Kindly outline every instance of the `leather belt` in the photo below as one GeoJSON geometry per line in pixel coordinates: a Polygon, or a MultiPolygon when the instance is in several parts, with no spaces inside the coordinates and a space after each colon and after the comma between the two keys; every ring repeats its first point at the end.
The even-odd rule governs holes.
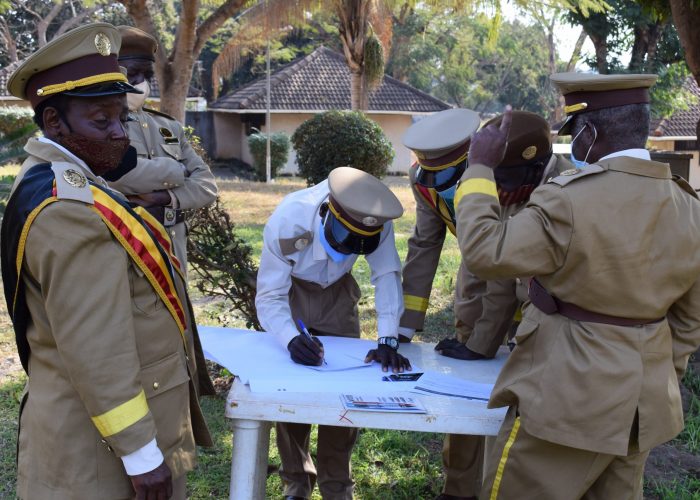
{"type": "Polygon", "coordinates": [[[146,208],[148,212],[166,227],[175,225],[180,223],[185,222],[185,214],[184,210],[160,206],[155,206],[146,208]]]}
{"type": "Polygon", "coordinates": [[[606,324],[618,326],[638,326],[653,323],[660,321],[665,318],[651,319],[639,319],[619,317],[598,313],[584,309],[574,304],[562,301],[552,295],[533,277],[530,281],[528,289],[528,295],[532,304],[546,314],[550,315],[557,313],[570,319],[581,321],[606,324]]]}

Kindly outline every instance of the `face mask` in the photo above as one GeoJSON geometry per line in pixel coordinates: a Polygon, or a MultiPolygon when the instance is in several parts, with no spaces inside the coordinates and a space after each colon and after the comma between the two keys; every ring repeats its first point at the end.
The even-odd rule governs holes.
{"type": "Polygon", "coordinates": [[[145,80],[138,85],[134,85],[135,88],[142,91],[144,94],[127,93],[127,102],[129,110],[133,112],[140,110],[143,106],[146,100],[150,94],[150,86],[149,81],[145,80]]]}
{"type": "Polygon", "coordinates": [[[437,191],[438,194],[446,204],[454,222],[455,216],[454,199],[457,187],[456,184],[443,191],[437,191]]]}
{"type": "Polygon", "coordinates": [[[507,191],[499,187],[497,190],[500,206],[506,206],[519,204],[529,199],[530,196],[537,186],[532,184],[527,184],[519,187],[514,191],[507,191]]]}
{"type": "Polygon", "coordinates": [[[593,125],[588,122],[585,125],[571,141],[571,150],[570,159],[573,164],[579,169],[583,168],[588,165],[587,159],[595,142],[597,138],[597,130],[594,125],[593,125]],[[585,127],[590,125],[592,127],[594,135],[594,139],[587,151],[586,155],[583,160],[579,160],[575,158],[573,151],[573,147],[574,141],[578,138],[585,128],[585,127]]]}
{"type": "Polygon", "coordinates": [[[129,146],[130,142],[128,138],[109,140],[98,140],[90,139],[74,133],[70,133],[61,137],[59,143],[85,162],[95,174],[101,176],[119,166],[129,146]]]}
{"type": "Polygon", "coordinates": [[[344,254],[339,252],[332,248],[332,247],[325,237],[324,225],[323,220],[321,220],[317,234],[324,249],[333,262],[339,263],[344,261],[352,255],[349,254],[344,254]]]}

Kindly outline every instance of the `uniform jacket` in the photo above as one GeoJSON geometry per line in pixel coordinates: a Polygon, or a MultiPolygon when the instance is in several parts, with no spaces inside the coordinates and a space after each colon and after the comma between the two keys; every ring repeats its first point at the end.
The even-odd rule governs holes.
{"type": "MultiPolygon", "coordinates": [[[[110,183],[111,187],[127,195],[141,194],[159,190],[169,190],[177,202],[175,208],[188,210],[208,206],[216,200],[217,186],[209,167],[194,151],[186,137],[182,125],[175,119],[157,111],[143,109],[135,112],[130,112],[127,130],[131,145],[135,147],[138,155],[137,166],[117,181],[110,183]]],[[[184,222],[167,227],[174,242],[176,255],[186,270],[186,230],[184,222]]]]}
{"type": "MultiPolygon", "coordinates": [[[[328,199],[329,190],[327,180],[315,186],[287,195],[269,218],[265,226],[263,236],[263,247],[257,279],[256,305],[258,317],[264,329],[277,335],[284,347],[298,334],[289,305],[289,293],[293,278],[315,283],[326,289],[353,269],[358,256],[354,254],[337,264],[328,256],[317,235],[321,225],[319,206],[328,199]]],[[[384,226],[378,248],[365,257],[370,269],[370,280],[375,289],[375,305],[378,335],[396,337],[399,318],[403,310],[400,275],[401,265],[395,245],[393,223],[388,221],[384,226]]]]}
{"type": "MultiPolygon", "coordinates": [[[[21,271],[30,318],[26,335],[30,347],[28,393],[21,415],[18,449],[18,493],[21,498],[83,499],[130,497],[133,491],[120,457],[140,449],[155,437],[174,478],[192,470],[195,464],[195,444],[212,445],[197,399],[198,389],[211,390],[202,355],[183,280],[175,272],[173,283],[183,307],[185,329],[182,336],[175,320],[140,269],[90,205],[88,192],[79,189],[75,198],[60,199],[40,210],[29,228],[21,271]]],[[[67,155],[54,145],[32,139],[26,149],[31,155],[22,167],[18,180],[36,163],[72,163],[71,167],[98,184],[105,183],[71,155],[67,155]]],[[[59,194],[67,181],[57,174],[56,183],[59,194]]]]}
{"type": "MultiPolygon", "coordinates": [[[[445,237],[448,230],[454,234],[454,226],[444,203],[434,191],[417,185],[415,181],[416,165],[409,172],[412,190],[416,201],[416,223],[413,234],[408,241],[408,251],[403,271],[403,289],[405,310],[399,326],[422,330],[433,282],[437,269],[445,237]]],[[[494,356],[509,328],[520,301],[516,296],[516,283],[514,279],[483,281],[473,274],[461,262],[456,280],[455,299],[455,321],[458,338],[472,350],[488,357],[494,356]]],[[[553,155],[545,171],[544,179],[555,176],[561,171],[571,168],[571,164],[559,156],[553,155]]],[[[519,211],[525,204],[506,206],[501,215],[506,219],[519,211]]]]}
{"type": "Polygon", "coordinates": [[[505,224],[501,219],[492,170],[478,164],[468,168],[457,192],[457,227],[460,249],[468,267],[487,280],[518,276],[534,275],[549,292],[561,300],[597,313],[657,322],[629,327],[571,320],[558,314],[547,315],[532,305],[526,307],[516,337],[517,345],[503,369],[491,396],[490,407],[517,405],[525,431],[539,438],[575,448],[626,456],[635,414],[639,413],[639,448],[643,451],[674,437],[684,427],[678,381],[685,369],[688,357],[700,344],[700,202],[685,181],[674,181],[666,164],[620,155],[563,175],[536,189],[526,207],[505,224]]]}

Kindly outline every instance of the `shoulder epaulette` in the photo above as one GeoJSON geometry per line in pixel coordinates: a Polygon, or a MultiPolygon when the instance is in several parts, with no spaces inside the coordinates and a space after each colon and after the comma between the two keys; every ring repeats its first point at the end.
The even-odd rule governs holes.
{"type": "Polygon", "coordinates": [[[174,117],[158,110],[153,109],[144,107],[143,110],[148,113],[164,117],[174,121],[178,121],[174,117]]]}
{"type": "Polygon", "coordinates": [[[680,176],[673,173],[672,177],[673,181],[682,189],[688,193],[695,198],[699,198],[698,194],[683,177],[680,176]]]}
{"type": "Polygon", "coordinates": [[[278,240],[282,254],[286,256],[304,250],[313,240],[313,234],[310,230],[297,236],[290,238],[281,238],[278,240]]]}
{"type": "Polygon", "coordinates": [[[80,170],[80,168],[73,164],[65,162],[51,162],[51,168],[55,175],[56,191],[56,197],[59,199],[65,199],[79,201],[88,204],[94,204],[94,197],[89,185],[88,179],[80,170]]]}
{"type": "Polygon", "coordinates": [[[580,169],[576,168],[563,171],[558,176],[551,179],[547,182],[557,184],[563,187],[575,180],[591,175],[600,173],[605,171],[605,169],[599,165],[591,164],[593,165],[588,165],[584,168],[580,169]]]}

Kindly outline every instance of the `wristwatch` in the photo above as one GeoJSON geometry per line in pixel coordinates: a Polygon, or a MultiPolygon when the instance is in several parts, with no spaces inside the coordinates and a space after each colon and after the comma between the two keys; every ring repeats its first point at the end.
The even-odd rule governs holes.
{"type": "Polygon", "coordinates": [[[386,345],[390,347],[394,350],[398,350],[399,344],[399,340],[395,337],[379,337],[378,340],[378,345],[386,345]]]}

